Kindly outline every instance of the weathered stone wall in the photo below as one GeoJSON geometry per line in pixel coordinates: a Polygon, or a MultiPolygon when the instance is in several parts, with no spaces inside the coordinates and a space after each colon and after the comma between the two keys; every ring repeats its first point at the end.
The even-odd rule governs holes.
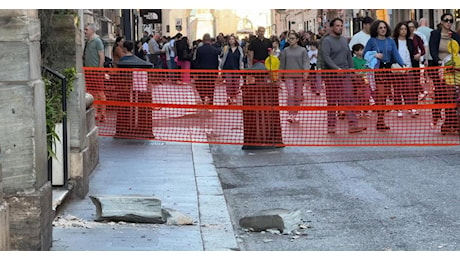
{"type": "Polygon", "coordinates": [[[9,220],[10,250],[50,250],[52,237],[52,222],[53,214],[51,204],[52,199],[51,188],[47,174],[47,157],[44,85],[41,79],[40,60],[40,23],[37,10],[29,9],[16,10],[0,9],[0,58],[0,110],[0,142],[2,146],[2,153],[0,160],[2,167],[2,177],[4,200],[9,206],[9,220]]]}
{"type": "Polygon", "coordinates": [[[9,250],[9,219],[8,214],[9,216],[8,206],[5,201],[1,200],[0,201],[0,251],[4,251],[9,250]]]}
{"type": "MultiPolygon", "coordinates": [[[[4,200],[3,195],[2,171],[1,162],[0,164],[0,251],[4,251],[9,250],[9,215],[8,206],[4,200]]],[[[0,157],[1,155],[1,146],[0,148],[0,157]]]]}
{"type": "Polygon", "coordinates": [[[46,60],[52,69],[60,71],[66,68],[73,67],[77,68],[77,74],[74,84],[74,89],[67,100],[67,118],[69,122],[69,144],[70,148],[69,161],[69,178],[73,186],[70,197],[81,199],[85,197],[89,190],[89,176],[99,162],[99,151],[97,125],[89,123],[94,120],[94,113],[88,119],[88,113],[86,105],[86,90],[84,78],[82,71],[82,59],[83,53],[82,38],[84,36],[81,30],[81,24],[87,24],[78,15],[69,14],[65,15],[57,14],[52,14],[52,18],[48,19],[50,30],[47,31],[47,51],[46,60]],[[62,50],[57,52],[54,50],[62,50]]]}
{"type": "Polygon", "coordinates": [[[28,251],[47,251],[51,248],[52,238],[52,222],[54,218],[54,213],[52,210],[52,191],[50,182],[48,182],[40,189],[33,193],[13,195],[13,196],[8,195],[6,196],[10,209],[10,236],[11,250],[28,251]]]}
{"type": "Polygon", "coordinates": [[[42,46],[43,50],[42,55],[44,64],[54,70],[61,72],[67,68],[76,67],[75,61],[76,45],[76,33],[79,28],[77,27],[78,17],[76,14],[55,14],[55,10],[51,9],[40,10],[40,17],[42,25],[41,27],[42,33],[42,46]]]}

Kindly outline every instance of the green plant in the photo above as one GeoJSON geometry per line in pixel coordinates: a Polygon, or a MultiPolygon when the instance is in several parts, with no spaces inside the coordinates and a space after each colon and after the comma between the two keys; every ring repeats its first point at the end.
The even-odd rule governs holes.
{"type": "MultiPolygon", "coordinates": [[[[56,124],[62,122],[65,115],[66,115],[62,107],[62,83],[60,79],[48,74],[43,79],[45,86],[46,108],[46,118],[47,138],[47,142],[48,158],[56,158],[55,149],[56,145],[56,141],[60,141],[55,129],[56,124]]],[[[73,83],[75,79],[77,74],[76,69],[72,67],[63,70],[62,75],[66,78],[67,82],[67,87],[66,98],[68,98],[74,87],[73,83]]]]}

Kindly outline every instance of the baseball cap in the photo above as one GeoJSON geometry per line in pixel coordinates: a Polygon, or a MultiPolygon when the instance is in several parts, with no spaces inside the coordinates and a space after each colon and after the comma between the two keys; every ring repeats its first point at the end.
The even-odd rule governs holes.
{"type": "Polygon", "coordinates": [[[367,16],[363,18],[362,23],[365,24],[369,24],[373,23],[374,19],[370,18],[372,17],[367,16]]]}

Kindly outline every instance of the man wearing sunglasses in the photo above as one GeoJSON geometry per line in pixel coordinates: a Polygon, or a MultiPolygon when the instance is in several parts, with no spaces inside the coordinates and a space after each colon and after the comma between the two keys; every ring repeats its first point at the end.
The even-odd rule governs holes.
{"type": "MultiPolygon", "coordinates": [[[[450,40],[454,40],[460,44],[460,36],[454,31],[451,28],[454,22],[453,15],[449,13],[444,13],[441,17],[441,23],[438,29],[432,31],[430,35],[429,46],[430,52],[432,59],[430,66],[443,66],[443,61],[449,54],[447,46],[450,40]]],[[[456,93],[455,88],[449,85],[441,78],[437,75],[433,75],[430,77],[433,79],[435,87],[435,104],[444,103],[450,103],[455,102],[456,93]]],[[[443,135],[448,134],[458,134],[458,121],[455,109],[453,108],[445,108],[445,119],[441,127],[441,132],[443,135]]],[[[439,121],[442,119],[441,114],[441,109],[432,109],[432,127],[436,128],[439,121]]],[[[436,73],[436,71],[430,70],[432,74],[436,73]]]]}

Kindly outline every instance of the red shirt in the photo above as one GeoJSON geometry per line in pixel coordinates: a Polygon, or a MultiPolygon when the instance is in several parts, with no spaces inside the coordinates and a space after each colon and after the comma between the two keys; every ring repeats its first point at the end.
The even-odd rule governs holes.
{"type": "Polygon", "coordinates": [[[424,56],[426,52],[425,50],[423,41],[421,37],[415,34],[413,36],[413,41],[415,49],[414,54],[417,54],[418,52],[419,49],[420,51],[421,56],[424,56]]]}

